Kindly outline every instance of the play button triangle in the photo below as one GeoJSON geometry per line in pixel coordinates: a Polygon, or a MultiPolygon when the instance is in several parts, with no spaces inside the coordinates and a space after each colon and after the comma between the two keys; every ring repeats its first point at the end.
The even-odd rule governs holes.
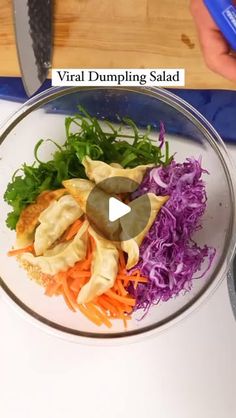
{"type": "Polygon", "coordinates": [[[109,198],[109,221],[112,222],[113,222],[119,219],[130,212],[131,210],[131,208],[130,207],[119,200],[113,197],[109,198]]]}
{"type": "MultiPolygon", "coordinates": [[[[151,212],[151,206],[148,194],[145,194],[136,199],[137,198],[132,199],[129,204],[126,204],[121,201],[118,196],[122,195],[133,198],[132,191],[137,190],[139,186],[139,184],[130,179],[116,176],[114,177],[108,178],[94,186],[87,196],[86,208],[85,209],[87,219],[94,230],[102,237],[113,242],[118,242],[128,240],[138,236],[147,226],[151,212]]],[[[81,184],[81,189],[77,191],[81,199],[85,193],[81,184]]]]}

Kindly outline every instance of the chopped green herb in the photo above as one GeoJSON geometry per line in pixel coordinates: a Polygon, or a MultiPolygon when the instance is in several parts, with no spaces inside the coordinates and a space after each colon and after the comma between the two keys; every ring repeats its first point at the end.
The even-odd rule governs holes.
{"type": "Polygon", "coordinates": [[[61,187],[62,181],[71,178],[87,178],[82,163],[83,158],[87,155],[91,158],[109,163],[115,162],[121,164],[124,168],[133,167],[143,164],[168,165],[172,159],[169,155],[168,143],[165,141],[165,151],[163,156],[163,151],[158,144],[154,144],[150,136],[151,129],[148,125],[146,132],[141,133],[133,121],[129,118],[125,118],[118,128],[107,121],[103,121],[107,129],[102,128],[96,117],[91,117],[81,106],[79,110],[82,114],[77,114],[73,117],[67,117],[65,120],[66,142],[61,146],[52,140],[46,140],[54,143],[56,150],[53,154],[51,160],[46,162],[40,161],[38,154],[39,149],[45,141],[41,138],[34,148],[35,163],[31,165],[24,164],[14,175],[5,192],[4,198],[7,203],[12,206],[13,211],[9,213],[6,222],[7,226],[11,229],[15,229],[21,212],[26,206],[34,201],[40,193],[46,190],[53,190],[61,187]],[[124,126],[131,128],[132,130],[131,134],[124,133],[124,126]],[[21,170],[22,175],[18,174],[21,170]]]}

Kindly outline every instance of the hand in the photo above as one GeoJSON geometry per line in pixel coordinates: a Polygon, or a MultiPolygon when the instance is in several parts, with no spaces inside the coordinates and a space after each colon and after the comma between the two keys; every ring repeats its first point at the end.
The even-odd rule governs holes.
{"type": "Polygon", "coordinates": [[[215,23],[202,0],[191,0],[191,4],[190,9],[198,29],[199,38],[205,61],[208,67],[213,71],[219,74],[232,81],[236,82],[236,54],[233,54],[230,47],[215,23]]]}

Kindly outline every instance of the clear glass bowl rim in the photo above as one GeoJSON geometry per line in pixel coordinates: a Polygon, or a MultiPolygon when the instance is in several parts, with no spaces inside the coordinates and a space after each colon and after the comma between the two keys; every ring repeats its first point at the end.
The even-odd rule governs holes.
{"type": "Polygon", "coordinates": [[[162,88],[132,87],[52,87],[34,96],[27,101],[0,126],[0,145],[15,126],[30,113],[48,102],[68,94],[89,90],[118,90],[137,93],[151,96],[169,105],[182,114],[194,124],[211,144],[219,156],[227,178],[232,202],[231,226],[229,235],[227,241],[227,248],[222,255],[222,261],[226,260],[215,273],[207,287],[194,298],[191,302],[163,321],[132,331],[126,331],[115,333],[95,333],[83,332],[62,326],[47,319],[35,312],[23,303],[8,287],[4,281],[0,276],[0,287],[3,291],[7,301],[16,308],[19,313],[23,314],[23,317],[44,330],[56,336],[72,342],[89,343],[93,343],[121,341],[129,342],[136,341],[141,337],[155,335],[157,331],[163,331],[181,320],[197,309],[215,291],[226,276],[235,252],[236,242],[236,225],[235,206],[236,184],[233,164],[225,145],[217,132],[207,120],[191,105],[171,92],[162,88]]]}

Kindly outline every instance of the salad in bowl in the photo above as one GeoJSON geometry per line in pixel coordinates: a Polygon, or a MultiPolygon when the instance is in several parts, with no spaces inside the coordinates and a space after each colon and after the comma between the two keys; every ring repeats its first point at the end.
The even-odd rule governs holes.
{"type": "Polygon", "coordinates": [[[124,329],[128,329],[133,314],[141,321],[153,306],[163,303],[190,292],[195,280],[203,280],[216,256],[216,249],[206,241],[200,246],[193,237],[202,227],[202,219],[207,206],[206,178],[212,175],[202,164],[201,155],[195,156],[190,155],[180,163],[172,153],[165,135],[165,125],[160,121],[159,135],[153,135],[149,125],[146,130],[139,130],[132,118],[122,118],[119,126],[105,120],[101,123],[81,106],[77,115],[65,117],[65,141],[61,146],[55,138],[39,140],[34,149],[34,163],[28,164],[24,163],[14,174],[5,191],[4,199],[12,208],[6,219],[6,226],[15,232],[15,239],[8,253],[8,257],[14,257],[30,278],[43,287],[46,298],[63,298],[67,306],[75,315],[79,312],[98,327],[112,327],[115,321],[122,321],[124,329]],[[113,221],[108,220],[107,205],[112,197],[130,208],[130,213],[113,221]],[[55,148],[49,160],[42,160],[38,154],[46,141],[50,141],[55,148]]]}

